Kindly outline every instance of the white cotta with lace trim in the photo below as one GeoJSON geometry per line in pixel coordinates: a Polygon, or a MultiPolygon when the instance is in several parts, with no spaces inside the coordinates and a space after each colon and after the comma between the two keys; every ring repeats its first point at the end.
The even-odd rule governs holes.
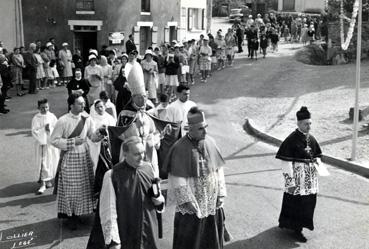
{"type": "Polygon", "coordinates": [[[340,7],[340,31],[341,43],[341,47],[343,50],[347,50],[351,41],[353,35],[354,29],[356,23],[356,19],[358,14],[359,6],[359,0],[355,0],[354,7],[353,5],[353,10],[351,19],[347,17],[344,15],[343,4],[343,0],[341,0],[340,7]],[[346,38],[346,40],[344,36],[344,19],[349,21],[350,23],[346,38]]]}

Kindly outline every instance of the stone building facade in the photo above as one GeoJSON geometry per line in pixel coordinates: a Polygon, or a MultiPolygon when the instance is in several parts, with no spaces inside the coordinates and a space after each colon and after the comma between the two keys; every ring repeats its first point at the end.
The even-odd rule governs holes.
{"type": "Polygon", "coordinates": [[[129,34],[133,34],[135,42],[141,55],[148,46],[154,47],[173,40],[187,40],[193,38],[198,38],[200,34],[205,33],[207,18],[207,0],[114,0],[0,0],[0,39],[9,48],[26,44],[39,40],[44,44],[53,36],[58,47],[64,42],[68,42],[72,50],[80,49],[85,56],[89,48],[97,48],[99,51],[102,45],[106,45],[119,49],[122,53],[125,49],[125,42],[128,38],[129,34]]]}

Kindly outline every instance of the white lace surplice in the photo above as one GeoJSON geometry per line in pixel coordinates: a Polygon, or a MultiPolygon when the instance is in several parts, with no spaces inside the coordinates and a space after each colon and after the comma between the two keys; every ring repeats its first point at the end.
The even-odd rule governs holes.
{"type": "Polygon", "coordinates": [[[186,177],[188,178],[174,176],[169,174],[168,178],[170,189],[169,198],[174,200],[176,205],[176,212],[180,212],[182,214],[195,214],[199,219],[204,218],[210,215],[215,215],[216,209],[217,198],[221,196],[224,197],[226,196],[226,190],[223,167],[221,167],[216,171],[204,176],[196,177],[186,177]],[[196,212],[187,209],[183,204],[191,202],[196,209],[196,212]]]}
{"type": "MultiPolygon", "coordinates": [[[[316,194],[318,191],[318,181],[317,172],[313,164],[313,163],[281,161],[282,165],[282,169],[285,182],[285,192],[290,194],[297,195],[303,195],[316,194]]],[[[321,163],[319,157],[317,160],[321,163]]]]}

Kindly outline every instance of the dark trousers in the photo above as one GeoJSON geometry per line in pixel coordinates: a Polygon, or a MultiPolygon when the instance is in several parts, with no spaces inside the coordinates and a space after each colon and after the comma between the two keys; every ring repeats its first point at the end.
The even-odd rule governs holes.
{"type": "Polygon", "coordinates": [[[244,39],[238,38],[238,51],[239,53],[243,52],[242,46],[243,40],[244,39]]]}
{"type": "Polygon", "coordinates": [[[30,94],[35,93],[36,93],[36,71],[30,71],[29,74],[29,92],[30,94]]]}
{"type": "Polygon", "coordinates": [[[4,109],[4,106],[5,98],[4,94],[0,93],[0,111],[4,109]]]}

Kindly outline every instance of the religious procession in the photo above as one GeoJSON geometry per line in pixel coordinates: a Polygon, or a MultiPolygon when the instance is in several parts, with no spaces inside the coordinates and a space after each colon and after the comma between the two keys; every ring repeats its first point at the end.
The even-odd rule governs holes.
{"type": "MultiPolygon", "coordinates": [[[[12,53],[9,48],[11,40],[0,37],[0,134],[2,174],[0,184],[0,248],[133,249],[157,249],[338,248],[369,249],[368,231],[369,187],[364,127],[355,135],[359,145],[357,160],[347,160],[349,119],[337,122],[337,115],[332,118],[333,107],[340,111],[347,105],[349,87],[342,89],[348,70],[354,70],[350,64],[334,69],[302,64],[298,54],[317,56],[314,49],[325,48],[333,61],[336,55],[350,57],[333,47],[330,16],[323,13],[328,7],[328,1],[241,1],[238,13],[247,13],[231,21],[230,17],[213,17],[210,12],[237,6],[231,1],[183,1],[175,8],[168,0],[159,12],[155,2],[142,0],[136,24],[132,28],[123,12],[133,17],[136,4],[113,3],[101,14],[103,0],[75,0],[72,6],[55,10],[51,3],[39,4],[45,12],[61,14],[69,24],[61,26],[58,16],[37,19],[40,9],[31,8],[28,2],[17,1],[6,10],[15,9],[17,31],[12,53]],[[47,33],[31,32],[27,30],[45,29],[47,33]],[[178,17],[170,15],[178,10],[178,17]],[[84,17],[93,15],[96,20],[84,17]]],[[[360,114],[365,123],[365,110],[353,107],[350,116],[354,127],[360,114]]],[[[355,0],[352,19],[356,17],[363,0],[355,0]]],[[[344,6],[342,1],[340,19],[345,21],[344,6]]]]}

